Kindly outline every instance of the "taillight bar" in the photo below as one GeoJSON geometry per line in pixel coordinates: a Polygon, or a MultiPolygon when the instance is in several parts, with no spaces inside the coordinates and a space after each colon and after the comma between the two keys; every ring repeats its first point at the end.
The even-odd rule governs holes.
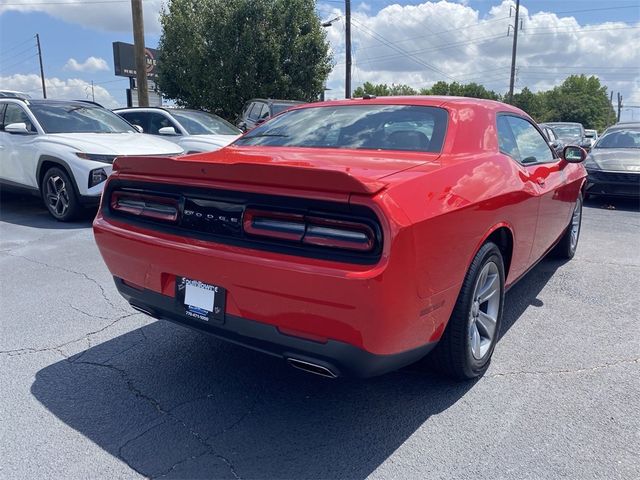
{"type": "Polygon", "coordinates": [[[243,226],[245,233],[256,236],[292,241],[315,246],[366,252],[372,251],[375,247],[376,239],[374,230],[365,223],[312,216],[265,211],[253,209],[248,209],[244,211],[243,226]]]}
{"type": "Polygon", "coordinates": [[[116,191],[111,194],[110,206],[113,211],[124,213],[140,217],[171,222],[175,222],[178,218],[179,210],[179,202],[176,198],[158,196],[140,193],[124,191],[116,191]]]}

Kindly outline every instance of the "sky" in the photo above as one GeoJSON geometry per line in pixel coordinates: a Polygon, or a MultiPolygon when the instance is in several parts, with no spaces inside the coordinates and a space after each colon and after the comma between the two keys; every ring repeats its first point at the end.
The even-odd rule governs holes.
{"type": "MultiPolygon", "coordinates": [[[[438,80],[480,83],[500,93],[508,91],[515,0],[410,1],[370,0],[352,2],[353,89],[365,82],[407,84],[415,88],[428,87],[438,80]]],[[[35,34],[40,36],[48,97],[53,98],[92,98],[92,80],[95,100],[110,108],[124,105],[128,79],[114,76],[112,45],[114,41],[132,42],[130,0],[0,0],[0,89],[20,90],[40,98],[41,91],[35,34]]],[[[640,119],[640,97],[640,0],[522,0],[520,12],[522,27],[518,39],[516,92],[526,86],[534,91],[545,90],[559,84],[571,73],[596,75],[608,89],[623,96],[622,120],[640,119]]],[[[333,55],[334,68],[327,81],[327,99],[344,97],[345,50],[344,45],[344,0],[317,0],[317,11],[323,21],[337,18],[326,31],[333,55]]],[[[159,13],[168,0],[143,0],[146,46],[156,48],[160,37],[159,13]]]]}

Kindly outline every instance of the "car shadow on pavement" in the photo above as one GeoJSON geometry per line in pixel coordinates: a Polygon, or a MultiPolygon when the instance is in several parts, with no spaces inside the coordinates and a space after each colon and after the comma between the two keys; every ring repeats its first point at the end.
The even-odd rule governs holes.
{"type": "MultiPolygon", "coordinates": [[[[368,380],[341,379],[329,380],[293,370],[281,360],[226,343],[169,323],[159,321],[104,342],[44,368],[37,373],[30,392],[56,417],[146,477],[191,478],[365,478],[387,459],[418,429],[432,417],[454,405],[474,386],[475,382],[455,383],[413,367],[368,380]]],[[[539,306],[537,296],[562,262],[543,261],[508,293],[502,328],[503,335],[530,305],[539,306]]]]}
{"type": "Polygon", "coordinates": [[[53,229],[60,230],[77,229],[90,227],[92,221],[95,216],[95,209],[89,209],[84,212],[77,221],[71,222],[60,222],[56,220],[51,216],[40,198],[32,195],[5,191],[0,191],[0,221],[6,223],[43,229],[53,229]]]}

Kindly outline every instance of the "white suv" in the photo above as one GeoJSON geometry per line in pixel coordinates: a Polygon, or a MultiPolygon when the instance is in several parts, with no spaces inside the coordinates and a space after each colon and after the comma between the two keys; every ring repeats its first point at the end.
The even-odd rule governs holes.
{"type": "Polygon", "coordinates": [[[204,111],[178,108],[146,107],[138,107],[134,108],[115,109],[114,112],[135,126],[142,128],[144,133],[158,135],[181,146],[188,153],[198,153],[218,150],[236,140],[243,132],[232,124],[216,115],[204,111]]]}
{"type": "Polygon", "coordinates": [[[114,159],[119,156],[139,155],[168,156],[182,154],[183,150],[173,143],[140,132],[121,118],[110,111],[90,102],[0,98],[0,184],[4,188],[15,188],[29,191],[41,197],[52,216],[61,221],[73,220],[85,207],[97,205],[106,179],[111,172],[114,159]]]}

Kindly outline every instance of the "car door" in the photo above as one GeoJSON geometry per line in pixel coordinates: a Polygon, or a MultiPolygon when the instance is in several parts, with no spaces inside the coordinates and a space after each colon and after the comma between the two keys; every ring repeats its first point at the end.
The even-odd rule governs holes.
{"type": "Polygon", "coordinates": [[[549,249],[562,234],[568,225],[573,203],[567,200],[569,196],[565,193],[566,181],[566,175],[563,169],[564,163],[554,153],[544,136],[528,119],[514,115],[504,115],[513,133],[519,156],[518,160],[527,172],[528,179],[533,182],[539,197],[539,210],[537,226],[532,248],[532,259],[537,260],[549,249]]]}
{"type": "Polygon", "coordinates": [[[36,151],[35,140],[37,136],[37,130],[31,118],[21,105],[14,103],[7,103],[5,108],[0,131],[0,178],[18,185],[37,188],[36,171],[36,151]],[[25,123],[30,133],[10,133],[5,131],[5,126],[13,123],[25,123]]]}

